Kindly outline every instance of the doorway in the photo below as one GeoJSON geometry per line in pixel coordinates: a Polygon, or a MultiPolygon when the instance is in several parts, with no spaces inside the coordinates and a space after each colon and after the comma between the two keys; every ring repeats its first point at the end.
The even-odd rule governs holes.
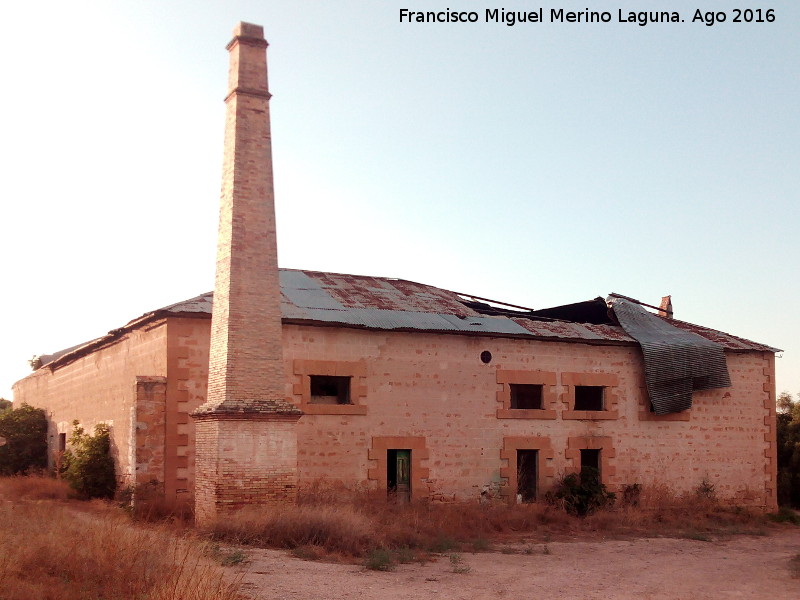
{"type": "Polygon", "coordinates": [[[538,465],[538,450],[527,450],[519,449],[517,453],[517,501],[524,503],[534,502],[537,497],[538,465]]]}
{"type": "Polygon", "coordinates": [[[406,502],[410,501],[411,495],[411,450],[407,449],[391,449],[387,451],[387,493],[401,502],[406,502]]]}
{"type": "Polygon", "coordinates": [[[600,482],[601,478],[600,465],[601,467],[600,453],[600,449],[580,449],[581,468],[580,472],[582,481],[587,484],[600,482]]]}

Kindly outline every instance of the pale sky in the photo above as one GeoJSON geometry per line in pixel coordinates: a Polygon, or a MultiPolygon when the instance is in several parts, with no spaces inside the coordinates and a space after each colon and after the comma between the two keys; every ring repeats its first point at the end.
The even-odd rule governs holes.
{"type": "Polygon", "coordinates": [[[616,292],[653,304],[672,293],[676,317],[784,349],[777,361],[777,389],[800,393],[800,301],[799,115],[800,5],[777,1],[773,23],[733,23],[735,2],[704,1],[703,10],[725,10],[728,21],[711,26],[691,22],[697,5],[689,1],[549,3],[452,2],[171,0],[63,1],[12,3],[0,12],[0,155],[4,195],[0,208],[0,396],[10,397],[12,383],[30,372],[26,359],[96,338],[146,312],[212,290],[228,57],[225,47],[238,20],[262,24],[268,41],[280,265],[284,267],[401,278],[535,308],[566,304],[616,292]],[[443,10],[477,10],[479,23],[399,23],[399,10],[443,10]],[[684,17],[683,23],[618,23],[618,12],[655,5],[684,17]],[[484,10],[504,6],[509,10],[543,10],[545,23],[508,25],[484,22],[484,10]],[[550,9],[585,10],[609,10],[612,23],[549,23],[550,9]]]}

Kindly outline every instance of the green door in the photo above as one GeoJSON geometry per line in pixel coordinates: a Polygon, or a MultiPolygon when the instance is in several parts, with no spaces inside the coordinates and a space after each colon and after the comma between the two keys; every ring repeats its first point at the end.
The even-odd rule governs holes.
{"type": "Polygon", "coordinates": [[[395,496],[398,501],[405,502],[409,501],[411,497],[411,450],[401,449],[403,450],[387,450],[387,489],[389,494],[395,496]]]}

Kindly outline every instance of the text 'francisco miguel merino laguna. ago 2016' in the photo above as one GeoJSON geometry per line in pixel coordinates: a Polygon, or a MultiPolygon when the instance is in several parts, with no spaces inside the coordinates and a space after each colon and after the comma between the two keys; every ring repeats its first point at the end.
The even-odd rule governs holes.
{"type": "MultiPolygon", "coordinates": [[[[511,26],[521,23],[556,23],[579,24],[627,23],[642,26],[657,23],[682,23],[688,20],[676,11],[641,11],[617,9],[615,16],[612,11],[569,11],[562,8],[551,8],[546,10],[542,7],[529,11],[517,11],[500,8],[488,8],[483,11],[483,19],[479,11],[461,11],[448,9],[437,11],[419,11],[401,8],[399,12],[400,23],[500,23],[511,26]]],[[[732,23],[764,23],[775,22],[775,10],[749,9],[733,9],[730,15],[724,11],[706,11],[695,9],[688,21],[709,26],[728,21],[732,23]]]]}

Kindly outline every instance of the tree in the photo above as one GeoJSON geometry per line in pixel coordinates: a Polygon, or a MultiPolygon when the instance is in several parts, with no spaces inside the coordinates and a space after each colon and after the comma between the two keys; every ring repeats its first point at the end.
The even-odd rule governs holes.
{"type": "Polygon", "coordinates": [[[791,409],[793,404],[793,399],[791,393],[784,391],[779,394],[776,404],[777,406],[777,411],[782,414],[787,414],[791,413],[791,409]]]}
{"type": "Polygon", "coordinates": [[[13,407],[13,403],[11,401],[4,398],[0,397],[0,413],[12,408],[13,407]]]}
{"type": "Polygon", "coordinates": [[[794,400],[791,394],[784,392],[778,397],[777,434],[778,476],[778,500],[780,504],[800,507],[800,402],[794,400]]]}
{"type": "Polygon", "coordinates": [[[6,409],[0,413],[0,437],[4,438],[6,442],[0,449],[0,475],[14,475],[37,469],[44,469],[47,465],[47,420],[44,410],[24,404],[16,409],[6,409]]]}
{"type": "Polygon", "coordinates": [[[81,498],[112,498],[116,490],[116,482],[114,462],[110,452],[111,444],[109,427],[105,424],[99,424],[95,426],[95,432],[93,436],[84,432],[76,420],[73,424],[74,429],[69,441],[69,447],[64,453],[62,464],[62,473],[64,477],[81,498]]]}

